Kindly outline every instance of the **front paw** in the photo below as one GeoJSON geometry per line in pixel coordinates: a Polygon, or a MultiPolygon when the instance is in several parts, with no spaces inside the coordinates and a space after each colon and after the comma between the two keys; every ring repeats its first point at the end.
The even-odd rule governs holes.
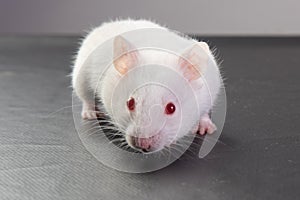
{"type": "Polygon", "coordinates": [[[96,119],[100,116],[101,113],[95,109],[95,106],[91,104],[88,104],[84,103],[83,106],[81,114],[82,118],[85,119],[91,120],[96,119]]]}
{"type": "Polygon", "coordinates": [[[204,135],[205,133],[212,134],[213,132],[217,130],[217,128],[215,124],[213,123],[208,115],[209,114],[206,114],[200,118],[199,126],[198,127],[198,131],[200,135],[204,135]]]}

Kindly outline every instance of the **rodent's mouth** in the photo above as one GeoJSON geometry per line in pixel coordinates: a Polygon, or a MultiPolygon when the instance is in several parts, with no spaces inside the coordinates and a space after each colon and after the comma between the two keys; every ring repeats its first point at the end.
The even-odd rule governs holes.
{"type": "Polygon", "coordinates": [[[149,137],[143,137],[138,134],[135,134],[139,136],[134,136],[131,134],[126,133],[126,131],[122,131],[123,136],[120,135],[121,132],[116,130],[116,129],[120,130],[119,129],[115,124],[111,123],[109,123],[110,119],[104,118],[100,118],[99,121],[100,127],[104,127],[103,131],[106,136],[112,141],[116,140],[117,142],[113,142],[115,145],[123,149],[131,152],[148,154],[146,153],[153,153],[162,150],[164,147],[163,141],[162,143],[163,136],[161,132],[156,133],[153,135],[149,137]],[[125,146],[124,145],[124,144],[120,145],[118,142],[122,140],[123,137],[126,141],[127,145],[125,146]],[[131,149],[125,148],[123,148],[127,146],[131,147],[131,149]]]}
{"type": "Polygon", "coordinates": [[[152,153],[161,150],[162,148],[160,144],[161,138],[161,134],[159,133],[149,137],[137,137],[129,135],[126,135],[126,140],[128,144],[128,145],[137,150],[144,153],[152,153]]]}

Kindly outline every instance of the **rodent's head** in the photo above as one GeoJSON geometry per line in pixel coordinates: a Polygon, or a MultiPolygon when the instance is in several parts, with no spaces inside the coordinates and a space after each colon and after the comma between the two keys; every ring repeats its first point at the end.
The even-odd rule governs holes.
{"type": "MultiPolygon", "coordinates": [[[[193,109],[188,101],[180,102],[175,94],[169,89],[161,85],[152,83],[148,85],[137,85],[135,90],[125,98],[127,98],[124,102],[120,102],[118,108],[123,110],[117,112],[122,112],[126,122],[123,128],[125,133],[125,137],[128,144],[134,148],[146,152],[151,152],[160,150],[176,141],[176,140],[184,135],[178,132],[182,119],[182,109],[193,109]]],[[[197,53],[198,50],[203,51],[209,51],[207,44],[203,42],[200,42],[187,50],[186,50],[180,58],[173,62],[174,68],[179,70],[178,72],[188,81],[190,82],[198,80],[201,76],[202,70],[204,69],[207,62],[207,56],[197,53]]],[[[135,67],[139,66],[141,58],[139,51],[129,51],[134,49],[130,43],[120,36],[117,36],[114,41],[114,54],[115,58],[113,64],[118,73],[122,76],[126,76],[129,71],[135,67]]],[[[165,76],[166,79],[171,79],[171,77],[165,76]]],[[[176,79],[172,82],[176,84],[176,79]]],[[[143,78],[142,74],[139,78],[143,78]]]]}
{"type": "Polygon", "coordinates": [[[124,106],[127,111],[130,121],[126,130],[126,139],[129,145],[146,152],[159,150],[172,143],[176,139],[181,121],[181,104],[173,93],[166,88],[160,85],[146,85],[135,90],[128,98],[126,105],[124,101],[124,106]]]}

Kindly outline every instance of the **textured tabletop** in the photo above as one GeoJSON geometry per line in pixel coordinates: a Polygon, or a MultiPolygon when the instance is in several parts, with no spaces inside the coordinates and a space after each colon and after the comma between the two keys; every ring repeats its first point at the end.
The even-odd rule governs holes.
{"type": "Polygon", "coordinates": [[[210,154],[203,159],[199,159],[193,152],[189,152],[170,166],[155,172],[143,174],[131,174],[117,171],[105,166],[95,159],[81,144],[73,124],[71,105],[72,101],[70,84],[71,60],[77,49],[78,37],[0,37],[0,200],[24,199],[41,199],[104,200],[117,199],[134,200],[149,199],[196,200],[200,199],[209,200],[226,199],[231,200],[298,199],[300,195],[300,102],[300,38],[206,38],[209,44],[218,48],[217,54],[222,63],[222,72],[225,77],[228,105],[227,116],[220,140],[210,154]]]}

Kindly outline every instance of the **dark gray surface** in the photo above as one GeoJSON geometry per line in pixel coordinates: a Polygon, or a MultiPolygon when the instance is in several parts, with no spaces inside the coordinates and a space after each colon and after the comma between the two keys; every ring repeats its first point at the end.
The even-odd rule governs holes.
{"type": "Polygon", "coordinates": [[[71,114],[71,100],[70,77],[66,77],[70,72],[70,61],[77,48],[77,38],[47,37],[0,37],[0,44],[0,174],[0,199],[153,199],[203,199],[207,200],[222,199],[254,199],[298,199],[300,195],[300,134],[299,114],[300,80],[300,39],[294,38],[285,39],[273,38],[209,38],[211,45],[218,47],[220,58],[224,60],[222,70],[226,80],[226,88],[228,99],[228,111],[224,129],[219,142],[205,159],[198,159],[196,154],[188,153],[170,166],[159,171],[145,174],[130,174],[119,172],[104,166],[89,154],[81,144],[74,128],[71,114]],[[47,115],[57,110],[53,115],[47,115]]]}

